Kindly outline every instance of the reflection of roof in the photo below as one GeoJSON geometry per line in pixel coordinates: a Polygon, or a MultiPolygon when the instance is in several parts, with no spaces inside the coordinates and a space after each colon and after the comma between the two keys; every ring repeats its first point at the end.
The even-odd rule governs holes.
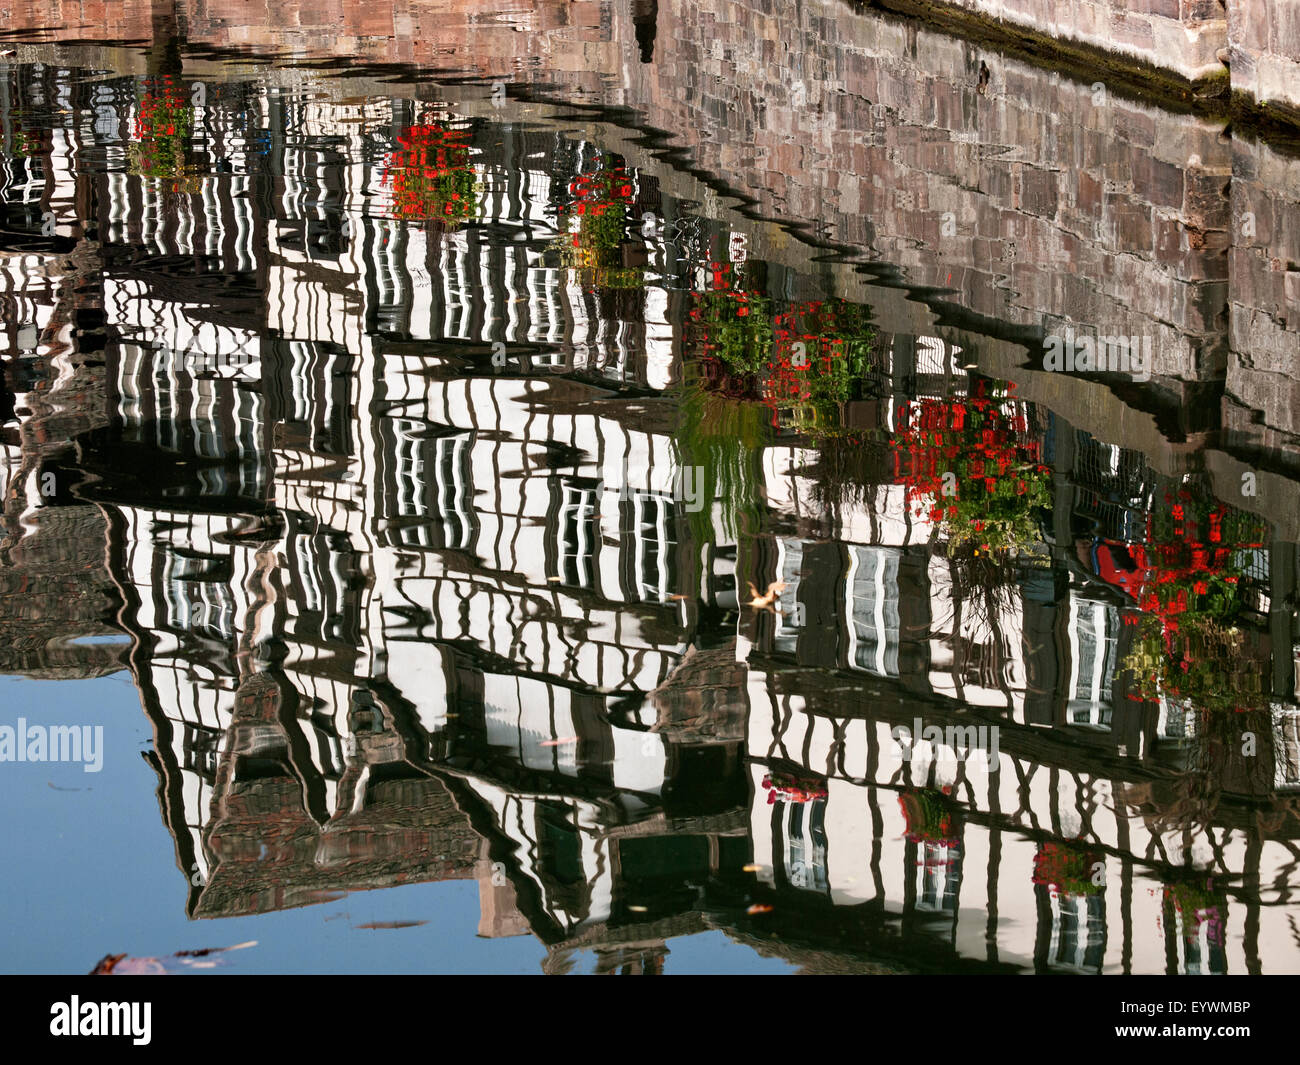
{"type": "MultiPolygon", "coordinates": [[[[291,730],[282,722],[282,685],[268,674],[251,674],[241,681],[224,754],[216,768],[209,811],[204,811],[203,849],[209,860],[206,879],[191,896],[190,915],[200,918],[258,913],[331,901],[341,893],[403,884],[473,877],[483,847],[443,781],[405,760],[401,737],[389,729],[365,735],[360,757],[339,782],[339,812],[325,821],[320,790],[325,783],[309,760],[305,767],[291,730]]],[[[183,869],[192,856],[181,855],[183,869]]]]}
{"type": "Polygon", "coordinates": [[[473,878],[482,843],[440,780],[429,776],[383,781],[368,790],[366,807],[319,825],[305,812],[299,781],[288,776],[256,779],[232,786],[207,842],[219,859],[193,913],[197,917],[221,917],[303,906],[328,901],[343,891],[358,891],[409,883],[473,878]]]}
{"type": "Polygon", "coordinates": [[[770,935],[761,935],[736,927],[735,919],[707,911],[691,910],[648,921],[613,924],[602,922],[585,927],[576,934],[550,946],[543,968],[548,974],[569,972],[574,952],[591,950],[603,955],[632,956],[656,951],[672,955],[666,941],[709,931],[722,931],[731,940],[749,947],[762,957],[779,958],[797,966],[800,974],[844,974],[897,975],[933,970],[933,964],[920,968],[893,961],[876,960],[863,955],[863,944],[849,942],[858,950],[813,946],[777,932],[770,935]]]}
{"type": "Polygon", "coordinates": [[[99,511],[79,506],[40,508],[38,524],[0,558],[0,673],[16,673],[49,679],[82,679],[105,675],[121,669],[122,644],[72,644],[71,639],[121,634],[103,622],[113,609],[112,586],[104,565],[105,528],[99,511]]]}
{"type": "Polygon", "coordinates": [[[651,694],[650,699],[659,713],[655,730],[671,740],[699,743],[740,741],[745,738],[747,703],[745,691],[746,664],[736,662],[735,639],[720,648],[703,651],[692,647],[668,677],[651,694]]]}
{"type": "Polygon", "coordinates": [[[1300,795],[1273,793],[1273,765],[1264,759],[1240,759],[1237,766],[1217,767],[1221,778],[1215,787],[1208,788],[1202,772],[1168,779],[1123,784],[1116,789],[1116,796],[1156,834],[1188,830],[1195,831],[1208,825],[1258,835],[1259,839],[1289,841],[1300,837],[1300,795]],[[1250,778],[1239,769],[1243,765],[1255,774],[1256,795],[1249,794],[1250,778]]]}
{"type": "Polygon", "coordinates": [[[799,975],[904,975],[916,972],[908,968],[876,961],[848,951],[805,946],[793,942],[764,938],[732,928],[725,928],[728,938],[749,947],[762,957],[779,958],[797,966],[799,975]]]}
{"type": "Polygon", "coordinates": [[[694,935],[709,929],[711,925],[700,911],[688,911],[653,920],[615,925],[603,922],[584,927],[575,935],[550,946],[547,956],[543,963],[543,971],[549,975],[567,973],[572,965],[571,955],[577,951],[587,950],[636,953],[648,949],[662,948],[664,940],[694,935]]]}
{"type": "MultiPolygon", "coordinates": [[[[118,607],[116,591],[107,569],[105,518],[100,510],[68,499],[67,466],[74,463],[71,441],[105,423],[107,410],[105,365],[94,356],[66,350],[57,369],[45,357],[33,364],[38,380],[21,401],[28,411],[15,433],[20,452],[17,465],[9,469],[0,494],[0,673],[19,673],[49,679],[82,679],[105,675],[121,669],[122,645],[70,643],[74,638],[121,635],[104,622],[118,607]],[[52,472],[60,498],[28,510],[32,500],[20,486],[52,472]]],[[[97,253],[83,242],[68,257],[75,272],[97,270],[97,253]]],[[[68,323],[77,304],[75,297],[55,304],[46,326],[49,331],[68,323]]]]}

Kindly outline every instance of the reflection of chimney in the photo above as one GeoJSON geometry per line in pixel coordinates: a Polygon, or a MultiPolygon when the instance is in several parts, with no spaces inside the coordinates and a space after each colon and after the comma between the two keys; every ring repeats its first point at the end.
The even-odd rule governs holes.
{"type": "Polygon", "coordinates": [[[597,949],[596,954],[595,974],[600,975],[664,975],[665,961],[669,951],[664,940],[658,939],[650,942],[609,949],[597,949]]]}
{"type": "Polygon", "coordinates": [[[482,938],[502,938],[529,934],[531,930],[526,919],[519,911],[514,887],[507,875],[504,863],[492,861],[489,855],[488,841],[484,840],[475,873],[479,885],[480,901],[480,920],[477,933],[482,938]]]}
{"type": "Polygon", "coordinates": [[[150,11],[152,40],[147,56],[146,64],[149,75],[170,75],[179,77],[182,69],[182,61],[180,53],[180,25],[178,17],[176,0],[153,0],[150,11]]]}
{"type": "Polygon", "coordinates": [[[653,63],[654,48],[657,31],[658,0],[633,0],[633,24],[639,51],[639,56],[642,63],[653,63]]]}

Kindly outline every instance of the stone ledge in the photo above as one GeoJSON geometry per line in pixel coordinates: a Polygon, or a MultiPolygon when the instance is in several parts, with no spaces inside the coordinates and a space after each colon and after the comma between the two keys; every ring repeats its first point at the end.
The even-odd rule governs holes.
{"type": "MultiPolygon", "coordinates": [[[[1235,62],[1253,72],[1261,62],[1269,68],[1293,62],[1284,56],[1272,55],[1250,58],[1228,39],[1228,17],[1177,22],[1172,18],[1133,12],[1133,17],[1161,27],[1145,50],[1138,42],[1111,49],[1097,42],[1108,38],[1095,33],[1071,37],[1070,26],[1053,23],[1040,27],[1032,19],[1024,2],[1013,12],[1004,0],[857,0],[855,5],[921,21],[973,42],[1008,50],[1036,66],[1081,78],[1095,77],[1117,94],[1137,97],[1168,109],[1226,118],[1287,140],[1300,139],[1300,87],[1297,99],[1259,98],[1250,77],[1234,79],[1229,66],[1235,62]],[[1183,31],[1207,38],[1205,47],[1198,43],[1193,50],[1194,59],[1180,68],[1158,62],[1177,33],[1183,31]]],[[[1280,79],[1266,79],[1268,85],[1280,79]]]]}

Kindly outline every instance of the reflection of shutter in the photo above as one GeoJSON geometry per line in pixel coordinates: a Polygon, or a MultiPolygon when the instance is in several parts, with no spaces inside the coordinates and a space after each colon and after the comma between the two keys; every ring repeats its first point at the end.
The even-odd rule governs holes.
{"type": "Polygon", "coordinates": [[[403,523],[395,534],[398,541],[407,547],[470,549],[474,540],[473,488],[470,462],[473,434],[469,432],[430,438],[419,434],[429,431],[429,424],[408,419],[393,419],[396,490],[396,516],[402,518],[440,519],[441,543],[435,538],[433,525],[428,521],[403,523]]]}
{"type": "Polygon", "coordinates": [[[573,485],[562,485],[562,501],[558,517],[558,540],[559,574],[567,585],[586,588],[592,587],[592,558],[595,546],[594,523],[596,496],[594,489],[573,485]]]}
{"type": "MultiPolygon", "coordinates": [[[[786,588],[781,597],[783,605],[799,603],[800,574],[803,567],[803,543],[797,540],[778,539],[778,579],[786,584],[786,588]]],[[[793,654],[796,650],[799,637],[804,627],[800,614],[791,608],[776,614],[774,642],[775,649],[780,652],[793,654]]],[[[738,576],[736,581],[738,593],[743,600],[748,600],[748,589],[741,589],[738,576]]]]}
{"type": "Polygon", "coordinates": [[[307,534],[299,534],[293,538],[293,553],[303,598],[303,605],[308,612],[320,613],[324,605],[325,598],[312,547],[312,537],[307,534]]]}
{"type": "Polygon", "coordinates": [[[638,576],[637,598],[648,601],[664,602],[671,591],[672,579],[673,542],[670,535],[673,512],[673,500],[668,497],[646,493],[636,493],[632,500],[633,521],[632,525],[635,569],[638,576]]]}
{"type": "Polygon", "coordinates": [[[846,581],[849,598],[850,665],[881,676],[898,676],[899,636],[900,625],[898,579],[899,557],[897,551],[880,547],[850,546],[850,566],[846,581]]]}
{"type": "Polygon", "coordinates": [[[918,853],[916,877],[916,900],[915,907],[918,912],[942,914],[956,912],[961,878],[961,845],[935,840],[918,840],[917,845],[918,853]]]}
{"type": "Polygon", "coordinates": [[[1052,890],[1048,895],[1051,917],[1051,929],[1048,956],[1051,968],[1075,972],[1099,972],[1104,961],[1105,939],[1105,915],[1104,898],[1100,895],[1075,896],[1052,890]]]}
{"type": "Polygon", "coordinates": [[[1109,729],[1111,722],[1112,681],[1117,665],[1117,641],[1118,615],[1114,608],[1102,603],[1071,597],[1068,630],[1071,672],[1068,690],[1070,723],[1109,729]]]}
{"type": "Polygon", "coordinates": [[[820,893],[827,892],[829,885],[826,866],[827,844],[824,825],[826,800],[822,798],[807,801],[782,803],[783,813],[781,824],[784,848],[784,865],[788,882],[795,888],[820,893]]]}
{"type": "Polygon", "coordinates": [[[215,558],[198,558],[176,555],[169,548],[164,555],[163,584],[168,626],[178,631],[206,634],[225,640],[233,636],[235,611],[232,591],[222,580],[220,568],[214,572],[208,567],[219,566],[222,560],[215,558]]]}
{"type": "Polygon", "coordinates": [[[346,638],[348,577],[356,563],[353,551],[335,534],[295,532],[287,537],[289,567],[294,583],[293,599],[298,608],[299,619],[295,631],[302,635],[318,635],[325,640],[346,638]],[[304,628],[304,618],[312,618],[310,634],[304,628]]]}
{"type": "Polygon", "coordinates": [[[403,516],[422,516],[427,513],[421,493],[422,459],[419,452],[419,441],[412,435],[417,423],[407,420],[397,420],[395,424],[398,491],[398,513],[403,516]]]}
{"type": "MultiPolygon", "coordinates": [[[[393,426],[397,516],[402,517],[428,517],[429,511],[424,494],[424,464],[422,452],[423,442],[414,435],[419,426],[418,422],[408,419],[393,419],[393,426]]],[[[405,546],[431,547],[428,524],[421,522],[417,524],[403,524],[397,532],[396,539],[405,546]]]]}
{"type": "Polygon", "coordinates": [[[144,421],[144,396],[141,379],[144,375],[145,357],[144,349],[139,344],[123,342],[119,345],[120,357],[118,379],[118,411],[124,427],[135,428],[139,422],[144,421]]]}
{"type": "Polygon", "coordinates": [[[444,547],[467,550],[472,544],[472,488],[469,463],[470,438],[467,434],[438,438],[435,442],[436,452],[435,473],[439,506],[443,525],[444,547]]]}
{"type": "Polygon", "coordinates": [[[291,421],[306,423],[311,419],[313,375],[311,371],[312,349],[309,344],[299,341],[292,341],[290,345],[292,364],[290,375],[292,411],[291,421]]]}
{"type": "Polygon", "coordinates": [[[173,355],[160,348],[155,354],[153,370],[153,380],[156,416],[155,441],[158,447],[163,450],[174,450],[176,446],[175,405],[173,398],[173,390],[175,382],[175,361],[173,355]]]}
{"type": "Polygon", "coordinates": [[[195,432],[196,452],[203,457],[214,458],[221,458],[225,449],[220,423],[218,404],[218,394],[215,382],[209,380],[198,379],[191,381],[195,399],[195,409],[192,421],[195,432]]]}
{"type": "Polygon", "coordinates": [[[948,370],[948,359],[946,347],[942,339],[928,336],[921,336],[917,338],[916,365],[916,373],[943,376],[948,370]]]}

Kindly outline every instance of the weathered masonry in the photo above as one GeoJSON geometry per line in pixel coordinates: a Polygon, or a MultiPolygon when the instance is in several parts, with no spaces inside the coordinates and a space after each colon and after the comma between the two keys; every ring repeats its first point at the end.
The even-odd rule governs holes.
{"type": "Polygon", "coordinates": [[[991,29],[1040,45],[1049,41],[1064,54],[1076,49],[1101,50],[1136,68],[1152,68],[1201,87],[1226,80],[1233,95],[1242,103],[1258,105],[1294,120],[1300,116],[1300,5],[1293,0],[1069,0],[884,0],[876,5],[947,21],[985,22],[991,29]]]}

